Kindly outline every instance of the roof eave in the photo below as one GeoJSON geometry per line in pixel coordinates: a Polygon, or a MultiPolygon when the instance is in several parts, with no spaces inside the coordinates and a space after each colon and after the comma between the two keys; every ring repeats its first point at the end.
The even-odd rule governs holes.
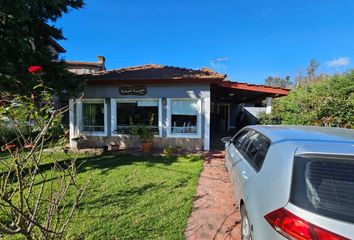
{"type": "Polygon", "coordinates": [[[249,85],[241,83],[233,82],[224,82],[220,83],[221,88],[222,87],[234,89],[259,92],[274,94],[277,98],[277,96],[287,96],[290,91],[290,89],[278,88],[271,87],[260,85],[249,85]]]}
{"type": "Polygon", "coordinates": [[[50,41],[51,43],[53,48],[59,53],[65,53],[67,52],[58,42],[51,38],[50,37],[50,41]]]}

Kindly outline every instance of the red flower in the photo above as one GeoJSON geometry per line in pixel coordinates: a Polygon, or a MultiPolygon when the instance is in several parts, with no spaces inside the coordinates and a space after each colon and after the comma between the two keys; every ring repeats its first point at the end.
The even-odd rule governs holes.
{"type": "Polygon", "coordinates": [[[30,148],[28,149],[33,148],[33,144],[28,144],[23,147],[25,148],[30,148]]]}
{"type": "Polygon", "coordinates": [[[43,68],[40,66],[30,66],[28,69],[29,72],[35,75],[40,73],[43,72],[43,68]]]}
{"type": "Polygon", "coordinates": [[[5,150],[9,150],[17,146],[14,144],[9,144],[5,146],[5,150]]]}

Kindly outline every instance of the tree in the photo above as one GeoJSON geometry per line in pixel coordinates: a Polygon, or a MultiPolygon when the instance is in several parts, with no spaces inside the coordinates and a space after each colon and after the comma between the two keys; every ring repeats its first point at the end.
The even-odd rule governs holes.
{"type": "Polygon", "coordinates": [[[318,74],[317,72],[318,68],[320,65],[317,61],[316,59],[312,59],[307,67],[306,72],[307,70],[307,75],[303,75],[300,73],[297,74],[295,78],[296,87],[299,87],[300,85],[304,85],[306,86],[309,82],[314,81],[321,81],[328,77],[326,74],[318,74]]]}
{"type": "Polygon", "coordinates": [[[290,88],[293,84],[290,79],[290,76],[286,76],[286,78],[273,77],[269,76],[265,81],[264,84],[268,86],[284,88],[290,88]]]}
{"type": "MultiPolygon", "coordinates": [[[[88,185],[79,183],[76,178],[77,170],[75,158],[64,164],[53,158],[49,168],[43,168],[43,159],[44,147],[50,144],[51,135],[61,116],[70,106],[57,109],[53,108],[53,90],[45,85],[47,84],[39,78],[35,83],[36,85],[29,96],[16,94],[3,96],[0,102],[0,117],[9,119],[17,137],[2,146],[2,150],[7,152],[8,159],[1,159],[0,184],[0,233],[9,236],[20,235],[27,239],[62,239],[66,229],[73,215],[75,209],[83,195],[88,185]],[[33,123],[29,125],[32,135],[26,135],[18,117],[18,110],[22,111],[22,115],[33,123]]],[[[37,67],[37,71],[32,71],[37,77],[41,68],[37,67]]]]}
{"type": "Polygon", "coordinates": [[[27,67],[31,65],[42,65],[46,70],[46,77],[48,86],[56,90],[57,93],[74,89],[75,87],[71,80],[72,76],[69,72],[65,71],[65,62],[56,60],[49,47],[52,43],[53,39],[56,40],[64,39],[62,31],[54,26],[55,21],[64,14],[68,12],[70,8],[77,9],[83,7],[83,0],[58,0],[54,1],[48,0],[0,0],[0,92],[17,93],[26,93],[32,89],[34,82],[26,81],[31,75],[27,73],[27,67]]]}
{"type": "Polygon", "coordinates": [[[316,72],[320,64],[318,63],[316,59],[312,59],[310,62],[308,68],[307,66],[307,71],[308,77],[310,81],[314,79],[316,75],[316,72]]]}

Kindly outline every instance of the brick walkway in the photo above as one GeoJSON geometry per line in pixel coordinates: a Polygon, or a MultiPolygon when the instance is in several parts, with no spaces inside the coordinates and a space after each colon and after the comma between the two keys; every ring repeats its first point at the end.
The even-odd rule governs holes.
{"type": "Polygon", "coordinates": [[[238,210],[236,209],[234,199],[232,193],[230,180],[224,161],[224,152],[212,152],[205,155],[204,169],[201,174],[199,181],[191,215],[189,219],[185,235],[187,240],[240,240],[240,216],[238,210]]]}

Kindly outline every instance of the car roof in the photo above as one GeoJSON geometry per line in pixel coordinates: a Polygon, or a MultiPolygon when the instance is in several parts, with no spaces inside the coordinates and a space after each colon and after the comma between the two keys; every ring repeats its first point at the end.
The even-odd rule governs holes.
{"type": "Polygon", "coordinates": [[[250,128],[260,132],[269,138],[273,143],[285,141],[290,142],[308,142],[337,143],[354,143],[354,130],[341,128],[324,127],[306,126],[299,126],[277,125],[252,125],[245,128],[250,128]]]}

